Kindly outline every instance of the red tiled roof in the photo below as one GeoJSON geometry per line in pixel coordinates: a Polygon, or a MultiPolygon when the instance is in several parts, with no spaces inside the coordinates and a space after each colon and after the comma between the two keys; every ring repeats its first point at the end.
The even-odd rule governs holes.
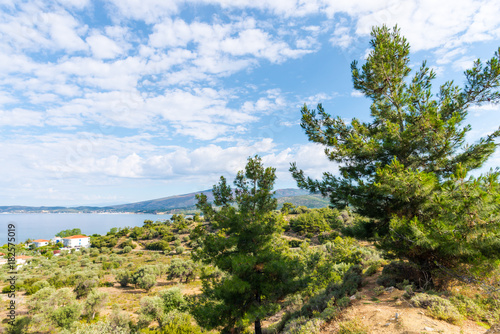
{"type": "Polygon", "coordinates": [[[36,239],[38,240],[33,240],[33,242],[49,242],[49,240],[41,239],[36,239]]]}
{"type": "Polygon", "coordinates": [[[29,259],[33,258],[32,256],[20,255],[21,256],[17,256],[15,257],[16,261],[18,259],[29,259]]]}
{"type": "Polygon", "coordinates": [[[89,238],[88,236],[78,235],[73,235],[75,236],[71,236],[63,238],[64,239],[76,239],[85,238],[89,238]]]}

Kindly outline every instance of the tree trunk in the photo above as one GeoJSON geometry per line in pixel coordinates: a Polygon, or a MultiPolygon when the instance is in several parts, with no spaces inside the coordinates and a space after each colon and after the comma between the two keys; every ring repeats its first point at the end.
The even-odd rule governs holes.
{"type": "Polygon", "coordinates": [[[259,318],[258,317],[255,321],[255,334],[262,334],[262,332],[261,323],[259,318]]]}

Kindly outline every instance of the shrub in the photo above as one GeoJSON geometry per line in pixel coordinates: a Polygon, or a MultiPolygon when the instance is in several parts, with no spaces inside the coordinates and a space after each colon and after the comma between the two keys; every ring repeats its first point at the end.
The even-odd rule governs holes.
{"type": "Polygon", "coordinates": [[[42,289],[50,286],[49,282],[48,282],[45,280],[35,282],[32,286],[26,287],[26,294],[29,295],[33,294],[42,289]]]}
{"type": "Polygon", "coordinates": [[[377,284],[382,285],[386,287],[395,286],[402,283],[406,280],[410,283],[412,283],[416,286],[422,288],[427,288],[432,287],[432,282],[428,281],[425,276],[420,269],[414,264],[406,262],[398,261],[394,261],[384,267],[382,274],[377,280],[377,284]]]}
{"type": "Polygon", "coordinates": [[[186,261],[177,258],[172,260],[168,272],[168,279],[180,278],[180,283],[184,277],[187,283],[190,278],[194,278],[195,274],[195,270],[196,268],[194,262],[190,260],[186,261]]]}
{"type": "Polygon", "coordinates": [[[156,278],[155,276],[151,274],[147,274],[137,279],[137,283],[138,287],[147,291],[149,291],[152,287],[156,285],[156,278]]]}
{"type": "Polygon", "coordinates": [[[170,247],[169,244],[165,241],[163,240],[159,240],[161,241],[158,241],[146,244],[146,249],[151,250],[155,250],[164,251],[171,248],[170,247]]]}
{"type": "Polygon", "coordinates": [[[321,325],[323,324],[323,320],[315,318],[310,320],[304,317],[300,317],[295,319],[294,319],[287,323],[284,329],[283,333],[288,334],[319,334],[321,329],[321,325]]]}
{"type": "Polygon", "coordinates": [[[22,334],[27,333],[27,328],[31,322],[31,318],[26,316],[22,317],[16,317],[13,324],[8,326],[7,329],[6,333],[9,334],[22,334]]]}
{"type": "Polygon", "coordinates": [[[336,307],[331,306],[333,307],[328,307],[324,309],[320,316],[321,316],[322,319],[326,321],[330,321],[332,320],[341,314],[341,309],[336,307]]]}
{"type": "Polygon", "coordinates": [[[288,239],[289,246],[293,248],[300,247],[303,242],[304,241],[293,239],[289,240],[288,239]]]}
{"type": "Polygon", "coordinates": [[[331,231],[329,232],[323,232],[319,235],[318,236],[318,241],[322,244],[324,244],[330,241],[334,241],[336,238],[340,236],[339,232],[335,231],[331,231]]]}
{"type": "Polygon", "coordinates": [[[339,323],[339,329],[338,334],[367,334],[368,332],[366,326],[362,325],[362,322],[358,320],[353,319],[351,320],[344,321],[339,323]]]}
{"type": "Polygon", "coordinates": [[[326,220],[325,220],[324,216],[317,211],[312,211],[302,214],[295,218],[290,220],[290,226],[293,231],[300,233],[318,233],[331,230],[330,226],[326,220]]]}
{"type": "Polygon", "coordinates": [[[119,247],[123,249],[126,247],[130,247],[131,249],[135,248],[133,243],[132,240],[128,239],[124,241],[125,242],[120,243],[119,247]]]}
{"type": "Polygon", "coordinates": [[[178,310],[183,311],[187,309],[187,303],[181,291],[178,287],[174,287],[166,290],[161,291],[158,295],[161,299],[163,304],[164,311],[167,313],[173,310],[178,310]]]}
{"type": "Polygon", "coordinates": [[[487,313],[477,304],[470,298],[466,296],[462,295],[456,295],[449,298],[450,302],[454,305],[463,316],[470,317],[477,321],[484,319],[487,313]]]}
{"type": "Polygon", "coordinates": [[[89,271],[87,272],[79,273],[75,275],[76,277],[74,291],[78,299],[85,297],[89,294],[91,290],[97,286],[99,282],[98,277],[95,276],[95,273],[89,271]]]}
{"type": "Polygon", "coordinates": [[[55,322],[57,326],[64,328],[68,328],[76,321],[77,321],[80,316],[81,312],[81,308],[80,304],[74,301],[66,305],[61,306],[53,310],[49,317],[53,321],[55,322]]]}
{"type": "Polygon", "coordinates": [[[164,333],[189,334],[201,334],[203,333],[202,329],[198,326],[191,315],[187,313],[181,312],[175,310],[170,312],[166,315],[163,330],[164,333]]]}
{"type": "Polygon", "coordinates": [[[186,249],[182,246],[179,246],[175,248],[176,253],[178,254],[182,254],[185,250],[186,249]]]}
{"type": "Polygon", "coordinates": [[[122,253],[130,253],[132,251],[132,247],[130,246],[125,246],[122,251],[122,253]]]}
{"type": "Polygon", "coordinates": [[[419,293],[414,296],[410,301],[414,306],[419,307],[426,308],[428,312],[429,316],[433,317],[440,320],[444,320],[451,323],[458,323],[462,318],[460,313],[456,307],[448,300],[441,297],[435,295],[431,295],[423,293],[419,293]]]}
{"type": "Polygon", "coordinates": [[[299,206],[297,207],[293,209],[292,209],[291,213],[296,214],[302,214],[308,212],[310,209],[305,206],[299,206]]]}
{"type": "Polygon", "coordinates": [[[179,246],[181,245],[181,240],[178,239],[174,241],[174,246],[178,247],[179,246]]]}
{"type": "Polygon", "coordinates": [[[108,295],[106,292],[102,292],[95,289],[89,293],[89,294],[84,304],[84,309],[86,314],[89,319],[94,319],[96,314],[97,314],[104,305],[105,302],[107,301],[108,295]]]}
{"type": "Polygon", "coordinates": [[[127,270],[123,269],[121,270],[117,270],[115,273],[115,279],[121,286],[126,287],[130,281],[130,274],[127,270]]]}

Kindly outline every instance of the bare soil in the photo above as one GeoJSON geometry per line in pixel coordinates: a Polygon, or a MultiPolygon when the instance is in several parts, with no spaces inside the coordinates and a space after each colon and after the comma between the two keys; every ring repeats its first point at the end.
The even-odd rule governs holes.
{"type": "Polygon", "coordinates": [[[325,325],[321,333],[337,333],[339,329],[339,323],[351,320],[364,326],[368,334],[412,334],[429,333],[433,332],[437,333],[464,334],[482,334],[488,330],[475,323],[474,321],[466,320],[458,325],[451,324],[447,322],[434,319],[426,315],[425,309],[413,307],[403,296],[404,291],[396,289],[390,291],[386,291],[382,294],[377,296],[374,290],[377,287],[376,280],[380,273],[378,273],[366,279],[366,285],[362,288],[360,293],[361,297],[354,300],[349,308],[344,311],[341,318],[325,325]]]}

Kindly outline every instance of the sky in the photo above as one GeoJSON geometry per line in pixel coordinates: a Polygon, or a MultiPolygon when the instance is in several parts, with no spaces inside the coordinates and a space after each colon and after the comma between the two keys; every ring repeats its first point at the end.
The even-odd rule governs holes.
{"type": "MultiPolygon", "coordinates": [[[[436,71],[435,87],[449,80],[464,84],[463,72],[478,58],[485,60],[492,57],[500,45],[500,7],[498,0],[388,1],[358,0],[188,0],[82,0],[34,1],[0,0],[0,205],[104,205],[133,202],[210,189],[222,175],[232,180],[250,156],[260,155],[265,165],[275,167],[278,177],[276,188],[297,187],[288,170],[293,161],[310,176],[320,177],[323,171],[335,172],[337,167],[324,156],[323,147],[309,142],[300,126],[300,108],[306,103],[311,109],[321,102],[329,114],[350,120],[354,117],[369,122],[369,100],[353,90],[349,64],[355,59],[362,64],[368,53],[371,27],[385,24],[391,27],[397,24],[411,45],[411,68],[417,68],[424,59],[436,71]]],[[[467,121],[473,127],[467,139],[472,142],[496,129],[500,123],[500,105],[485,105],[471,109],[467,121]]],[[[500,155],[497,151],[484,168],[500,166],[500,155]]]]}

